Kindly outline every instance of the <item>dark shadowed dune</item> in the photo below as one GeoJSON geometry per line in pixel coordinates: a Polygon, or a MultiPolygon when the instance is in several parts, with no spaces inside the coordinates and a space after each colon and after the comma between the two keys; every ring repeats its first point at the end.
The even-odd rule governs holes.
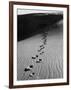
{"type": "Polygon", "coordinates": [[[30,37],[41,33],[47,30],[44,28],[49,28],[57,22],[63,18],[63,15],[57,14],[52,14],[38,13],[37,14],[35,13],[32,14],[18,15],[17,18],[18,22],[17,20],[17,24],[18,34],[17,32],[18,41],[20,41],[30,37]]]}

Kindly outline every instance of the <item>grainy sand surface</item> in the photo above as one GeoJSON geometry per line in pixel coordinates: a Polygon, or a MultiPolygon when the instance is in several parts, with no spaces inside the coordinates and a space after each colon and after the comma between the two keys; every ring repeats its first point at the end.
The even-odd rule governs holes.
{"type": "Polygon", "coordinates": [[[17,47],[18,51],[17,56],[17,79],[20,80],[27,80],[31,79],[29,80],[42,79],[49,79],[62,78],[63,76],[63,30],[62,23],[58,28],[48,31],[47,40],[47,44],[45,45],[45,49],[43,49],[44,53],[45,54],[39,55],[39,52],[36,50],[39,50],[39,46],[43,44],[42,36],[41,34],[33,36],[33,37],[23,40],[17,43],[17,47]],[[33,56],[37,55],[38,53],[39,57],[37,57],[42,59],[42,62],[41,63],[37,63],[37,65],[33,59],[32,61],[32,56],[33,56]],[[29,66],[30,65],[33,64],[33,66],[34,66],[32,70],[27,72],[24,72],[25,67],[29,66]],[[29,74],[33,73],[31,72],[35,72],[36,73],[32,76],[34,77],[29,77],[29,74]]]}

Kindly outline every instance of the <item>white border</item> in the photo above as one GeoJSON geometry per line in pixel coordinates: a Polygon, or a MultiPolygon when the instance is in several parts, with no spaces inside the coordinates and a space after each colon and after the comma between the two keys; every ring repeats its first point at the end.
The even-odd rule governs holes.
{"type": "Polygon", "coordinates": [[[14,76],[13,80],[13,84],[16,85],[20,85],[35,84],[42,84],[49,83],[47,84],[52,83],[67,82],[67,8],[62,8],[58,7],[60,8],[56,7],[46,7],[40,6],[42,7],[38,6],[34,6],[20,5],[14,5],[13,8],[13,18],[14,16],[13,21],[13,29],[14,33],[13,31],[14,39],[13,41],[14,45],[13,43],[14,48],[13,53],[13,66],[14,64],[13,71],[13,78],[14,76]],[[64,17],[63,22],[63,62],[64,60],[63,65],[63,74],[64,76],[63,77],[65,78],[61,79],[53,79],[47,80],[49,79],[43,80],[31,80],[27,81],[29,80],[23,81],[17,81],[17,8],[24,9],[34,9],[32,8],[37,9],[43,10],[44,13],[44,10],[54,10],[63,11],[63,19],[64,17]]]}

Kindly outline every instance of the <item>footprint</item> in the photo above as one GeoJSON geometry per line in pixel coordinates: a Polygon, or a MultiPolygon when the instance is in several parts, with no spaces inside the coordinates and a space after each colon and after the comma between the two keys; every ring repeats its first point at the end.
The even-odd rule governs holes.
{"type": "Polygon", "coordinates": [[[30,68],[25,68],[24,70],[25,72],[30,71],[30,68]]]}
{"type": "Polygon", "coordinates": [[[33,68],[33,65],[28,66],[31,68],[33,68]]]}
{"type": "Polygon", "coordinates": [[[41,52],[40,55],[41,55],[45,52],[41,52]]]}

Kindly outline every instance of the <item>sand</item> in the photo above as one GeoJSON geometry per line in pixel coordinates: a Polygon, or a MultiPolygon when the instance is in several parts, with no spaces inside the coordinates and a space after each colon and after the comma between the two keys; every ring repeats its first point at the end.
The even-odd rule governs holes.
{"type": "Polygon", "coordinates": [[[43,38],[42,34],[40,34],[36,35],[24,40],[18,42],[17,45],[18,52],[17,53],[17,79],[20,80],[29,80],[44,79],[50,79],[63,78],[63,28],[61,23],[59,26],[59,27],[56,28],[52,30],[48,30],[50,31],[47,30],[49,28],[46,28],[46,31],[49,31],[48,32],[46,39],[46,45],[44,45],[44,49],[41,50],[41,52],[44,52],[41,56],[39,51],[38,53],[39,48],[40,50],[40,45],[42,45],[44,41],[44,40],[41,39],[43,38]],[[25,73],[24,69],[28,67],[30,66],[28,65],[33,65],[33,67],[30,71],[26,71],[25,73]],[[42,59],[43,60],[39,63],[36,63],[36,60],[40,60],[38,59],[42,59]],[[37,56],[39,57],[34,60],[31,58],[36,56],[35,55],[39,55],[37,56]],[[34,72],[34,75],[31,74],[34,72]]]}

